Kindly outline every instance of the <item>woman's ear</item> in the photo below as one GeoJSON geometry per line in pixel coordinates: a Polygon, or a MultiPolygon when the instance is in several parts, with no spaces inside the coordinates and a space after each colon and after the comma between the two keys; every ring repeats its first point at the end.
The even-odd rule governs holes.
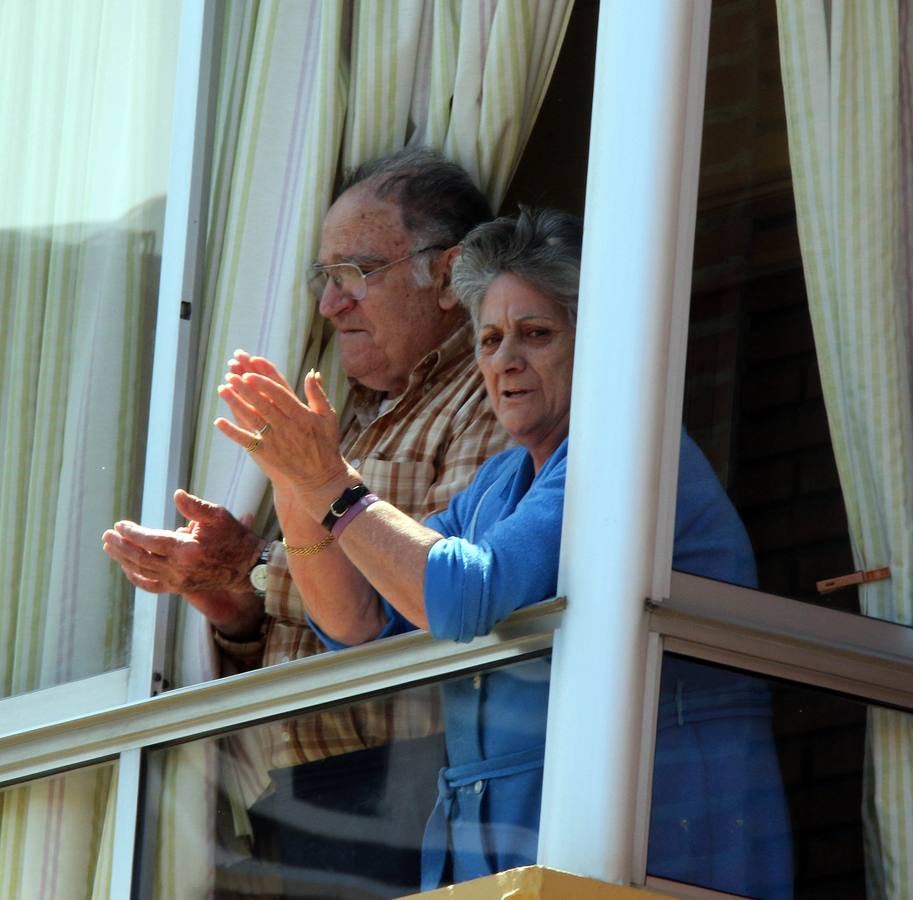
{"type": "Polygon", "coordinates": [[[460,304],[452,288],[452,266],[460,254],[461,246],[457,244],[442,252],[439,263],[440,267],[441,290],[438,299],[439,306],[443,310],[450,310],[460,304]]]}

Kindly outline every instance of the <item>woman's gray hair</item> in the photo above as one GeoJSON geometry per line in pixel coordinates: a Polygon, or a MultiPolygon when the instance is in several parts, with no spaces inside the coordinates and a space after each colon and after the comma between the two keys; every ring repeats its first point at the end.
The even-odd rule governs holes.
{"type": "Polygon", "coordinates": [[[454,291],[471,316],[474,328],[478,329],[481,304],[492,282],[501,274],[511,274],[523,280],[553,300],[566,311],[570,323],[576,326],[576,318],[583,231],[582,221],[572,214],[550,209],[535,210],[521,206],[518,217],[502,217],[474,228],[462,242],[462,251],[453,268],[452,282],[454,291]]]}

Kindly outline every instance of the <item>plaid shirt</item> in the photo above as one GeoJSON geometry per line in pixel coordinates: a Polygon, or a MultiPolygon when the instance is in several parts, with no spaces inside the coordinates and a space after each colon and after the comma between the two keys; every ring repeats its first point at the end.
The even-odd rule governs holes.
{"type": "MultiPolygon", "coordinates": [[[[350,464],[357,468],[372,491],[418,520],[446,506],[452,496],[467,486],[483,461],[511,444],[498,424],[488,402],[472,349],[471,328],[468,323],[436,350],[426,356],[412,372],[405,392],[379,414],[380,395],[355,385],[343,415],[341,447],[350,464]]],[[[437,689],[430,686],[261,727],[258,742],[268,768],[280,768],[404,739],[426,736],[441,728],[437,689]]],[[[270,665],[324,652],[324,648],[306,622],[303,601],[289,574],[283,545],[278,541],[272,546],[266,602],[267,624],[264,640],[242,645],[219,639],[218,644],[243,667],[270,665]]],[[[262,784],[244,793],[255,798],[262,784]]]]}

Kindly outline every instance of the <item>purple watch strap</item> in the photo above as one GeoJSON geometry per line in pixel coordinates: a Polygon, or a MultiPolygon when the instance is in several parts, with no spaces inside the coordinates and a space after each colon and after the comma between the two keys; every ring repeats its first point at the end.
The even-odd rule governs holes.
{"type": "Polygon", "coordinates": [[[380,499],[376,494],[369,493],[359,499],[348,508],[344,515],[339,518],[333,526],[331,533],[333,537],[338,539],[342,531],[347,527],[349,523],[369,506],[380,499]]]}

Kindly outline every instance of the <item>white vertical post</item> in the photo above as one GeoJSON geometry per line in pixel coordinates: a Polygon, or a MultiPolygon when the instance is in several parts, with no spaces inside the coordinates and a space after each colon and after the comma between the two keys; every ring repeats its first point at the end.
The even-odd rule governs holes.
{"type": "MultiPolygon", "coordinates": [[[[212,137],[214,93],[221,11],[218,0],[186,0],[182,3],[172,123],[171,150],[164,231],[141,522],[148,526],[172,528],[175,515],[171,499],[174,490],[185,480],[194,340],[197,330],[207,214],[212,137]]],[[[127,700],[142,700],[162,688],[169,616],[169,598],[136,589],[127,700]]],[[[131,750],[119,756],[110,898],[117,900],[131,896],[142,765],[141,750],[131,750]]]]}
{"type": "MultiPolygon", "coordinates": [[[[202,314],[199,305],[207,219],[214,99],[213,73],[218,47],[221,7],[217,0],[184,0],[182,7],[172,123],[171,152],[164,227],[141,522],[148,527],[174,528],[173,491],[186,481],[189,420],[196,323],[202,314]]],[[[136,589],[128,700],[142,699],[161,688],[167,624],[168,598],[136,589]]]]}
{"type": "Polygon", "coordinates": [[[634,838],[647,645],[646,598],[660,600],[668,593],[683,370],[683,344],[688,302],[710,0],[602,0],[600,13],[588,173],[585,228],[559,590],[570,602],[555,638],[539,851],[541,864],[618,884],[634,879],[634,838]]]}

